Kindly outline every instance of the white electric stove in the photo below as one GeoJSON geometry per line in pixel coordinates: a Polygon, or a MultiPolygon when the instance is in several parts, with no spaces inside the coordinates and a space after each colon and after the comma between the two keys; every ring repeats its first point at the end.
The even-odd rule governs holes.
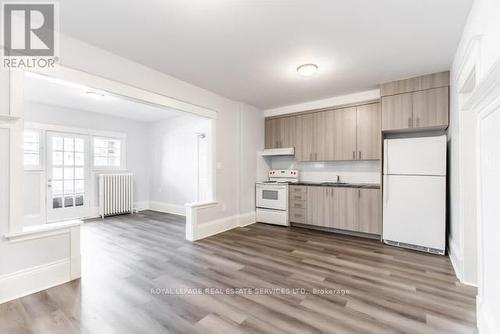
{"type": "Polygon", "coordinates": [[[293,183],[297,183],[299,179],[299,174],[297,170],[270,170],[268,174],[268,181],[256,182],[256,221],[264,223],[286,226],[290,226],[288,211],[288,184],[293,183]]]}

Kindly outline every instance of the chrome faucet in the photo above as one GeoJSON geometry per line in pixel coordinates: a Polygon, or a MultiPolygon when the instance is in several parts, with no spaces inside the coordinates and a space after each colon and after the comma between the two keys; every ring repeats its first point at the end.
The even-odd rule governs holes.
{"type": "Polygon", "coordinates": [[[340,181],[340,176],[338,175],[336,175],[336,182],[339,183],[340,181]]]}

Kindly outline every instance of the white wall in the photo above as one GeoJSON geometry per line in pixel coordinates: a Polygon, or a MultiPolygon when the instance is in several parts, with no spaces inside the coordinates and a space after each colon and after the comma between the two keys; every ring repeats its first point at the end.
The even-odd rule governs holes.
{"type": "MultiPolygon", "coordinates": [[[[164,206],[176,206],[183,210],[184,204],[198,201],[197,197],[198,189],[197,175],[198,171],[197,140],[208,143],[211,139],[209,131],[209,119],[187,114],[169,118],[163,121],[152,124],[150,133],[151,139],[151,146],[150,191],[150,200],[152,204],[152,208],[164,206]],[[196,133],[205,133],[206,137],[199,140],[196,133]]],[[[208,198],[201,198],[198,200],[208,200],[208,198]]]]}
{"type": "Polygon", "coordinates": [[[258,163],[261,158],[258,154],[264,147],[265,136],[264,127],[264,116],[259,110],[245,104],[240,104],[240,120],[239,124],[240,138],[240,154],[238,159],[239,165],[239,174],[246,177],[240,178],[239,189],[240,196],[239,207],[240,214],[248,215],[255,211],[255,181],[259,179],[258,172],[258,163]]]}
{"type": "Polygon", "coordinates": [[[488,98],[488,93],[483,91],[483,87],[490,85],[498,79],[494,70],[499,68],[500,56],[500,2],[496,0],[476,0],[469,15],[451,70],[450,105],[450,125],[448,133],[450,141],[450,210],[450,256],[460,279],[465,282],[479,285],[478,308],[478,326],[481,333],[499,333],[500,329],[497,314],[500,307],[500,292],[498,285],[500,274],[498,267],[500,260],[497,243],[500,232],[498,222],[498,190],[500,186],[497,175],[500,168],[498,159],[484,159],[489,153],[498,158],[498,141],[499,117],[489,117],[486,121],[481,119],[479,112],[468,106],[480,104],[482,99],[488,98]],[[485,145],[487,143],[495,143],[495,147],[485,145]],[[474,80],[467,80],[470,76],[474,80]],[[474,99],[480,101],[472,103],[474,99]]]}
{"type": "MultiPolygon", "coordinates": [[[[25,121],[30,122],[41,123],[61,126],[95,130],[117,132],[122,133],[126,135],[126,169],[134,174],[135,179],[134,196],[134,202],[145,202],[149,201],[149,168],[151,155],[149,138],[150,132],[150,124],[148,123],[96,113],[74,109],[69,109],[56,106],[51,106],[35,103],[25,103],[25,121]]],[[[33,209],[31,204],[28,208],[26,202],[40,202],[38,195],[42,193],[34,191],[34,187],[40,184],[39,178],[34,177],[33,172],[26,172],[30,177],[25,179],[25,189],[32,187],[30,191],[25,193],[25,213],[30,214],[33,209]]],[[[89,199],[91,210],[88,214],[92,215],[96,213],[97,204],[97,180],[95,172],[91,172],[91,195],[89,199]]],[[[38,177],[44,177],[42,173],[38,173],[38,177]]]]}

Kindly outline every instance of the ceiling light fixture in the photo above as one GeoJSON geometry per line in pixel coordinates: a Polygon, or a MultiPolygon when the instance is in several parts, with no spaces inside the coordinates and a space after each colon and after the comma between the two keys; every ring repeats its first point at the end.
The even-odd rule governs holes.
{"type": "Polygon", "coordinates": [[[318,70],[318,66],[315,64],[309,63],[307,64],[303,64],[297,67],[297,71],[299,75],[306,77],[308,77],[314,75],[318,70]]]}
{"type": "Polygon", "coordinates": [[[90,96],[98,98],[102,98],[105,97],[105,94],[99,92],[93,91],[87,91],[86,94],[90,96]]]}

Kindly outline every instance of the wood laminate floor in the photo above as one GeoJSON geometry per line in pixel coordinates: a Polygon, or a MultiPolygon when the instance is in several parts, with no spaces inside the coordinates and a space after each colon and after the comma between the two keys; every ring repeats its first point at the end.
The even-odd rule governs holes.
{"type": "Polygon", "coordinates": [[[233,230],[193,243],[184,241],[184,217],[146,211],[133,216],[122,216],[86,223],[82,228],[83,275],[81,279],[0,305],[0,333],[274,333],[476,333],[475,290],[458,282],[448,257],[434,256],[387,246],[376,241],[298,228],[288,228],[259,224],[233,230]]]}

